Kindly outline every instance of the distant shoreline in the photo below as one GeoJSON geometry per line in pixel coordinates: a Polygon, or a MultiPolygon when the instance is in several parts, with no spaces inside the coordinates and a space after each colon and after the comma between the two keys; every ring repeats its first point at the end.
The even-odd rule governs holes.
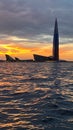
{"type": "Polygon", "coordinates": [[[68,63],[72,63],[73,61],[37,61],[31,60],[33,61],[26,60],[16,61],[12,61],[0,60],[0,62],[11,63],[26,63],[30,62],[30,63],[34,62],[32,63],[63,63],[61,62],[68,63]]]}

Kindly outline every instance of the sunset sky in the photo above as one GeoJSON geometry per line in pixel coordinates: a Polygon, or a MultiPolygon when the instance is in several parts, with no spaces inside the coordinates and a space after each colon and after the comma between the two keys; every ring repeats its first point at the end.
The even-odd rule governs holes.
{"type": "Polygon", "coordinates": [[[52,45],[53,39],[54,25],[55,19],[57,16],[59,29],[60,41],[60,59],[62,59],[73,60],[73,0],[0,0],[0,59],[5,59],[5,54],[8,54],[12,56],[13,57],[18,57],[22,59],[29,59],[33,58],[33,55],[34,53],[43,55],[47,56],[52,55],[52,45]]]}

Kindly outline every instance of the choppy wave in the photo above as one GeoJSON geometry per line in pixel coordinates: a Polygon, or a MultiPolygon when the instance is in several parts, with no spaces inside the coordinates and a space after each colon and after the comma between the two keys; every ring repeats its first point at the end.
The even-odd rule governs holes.
{"type": "Polygon", "coordinates": [[[66,129],[71,130],[73,126],[73,63],[67,63],[63,62],[65,63],[0,63],[0,129],[14,130],[18,130],[22,129],[27,130],[49,130],[47,129],[54,130],[59,129],[61,130],[66,129]]]}

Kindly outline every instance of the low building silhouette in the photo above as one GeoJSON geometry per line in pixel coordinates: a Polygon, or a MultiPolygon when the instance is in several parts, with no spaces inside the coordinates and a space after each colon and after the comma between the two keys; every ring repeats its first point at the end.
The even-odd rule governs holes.
{"type": "Polygon", "coordinates": [[[33,59],[30,59],[22,60],[17,57],[15,57],[15,59],[11,57],[11,56],[6,54],[5,57],[6,57],[6,61],[9,62],[33,62],[33,59]]]}
{"type": "Polygon", "coordinates": [[[35,54],[33,55],[36,62],[40,62],[51,61],[52,60],[52,56],[48,56],[50,57],[39,55],[35,54]]]}
{"type": "Polygon", "coordinates": [[[6,54],[5,57],[6,55],[6,61],[11,62],[15,62],[15,59],[14,59],[9,55],[6,54]]]}
{"type": "Polygon", "coordinates": [[[19,58],[15,57],[15,61],[21,61],[19,58]]]}

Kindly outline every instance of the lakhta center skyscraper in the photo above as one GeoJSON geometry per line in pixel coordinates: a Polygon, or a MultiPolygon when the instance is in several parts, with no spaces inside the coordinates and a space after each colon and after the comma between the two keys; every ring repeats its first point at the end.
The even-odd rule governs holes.
{"type": "Polygon", "coordinates": [[[60,60],[59,59],[59,38],[58,27],[58,23],[56,18],[55,23],[54,31],[53,44],[53,59],[56,61],[60,60]]]}
{"type": "Polygon", "coordinates": [[[49,61],[62,61],[60,60],[59,59],[59,39],[58,26],[57,18],[56,17],[54,30],[53,43],[53,55],[51,56],[47,56],[49,57],[35,54],[33,55],[35,60],[36,61],[40,62],[49,61]]]}

